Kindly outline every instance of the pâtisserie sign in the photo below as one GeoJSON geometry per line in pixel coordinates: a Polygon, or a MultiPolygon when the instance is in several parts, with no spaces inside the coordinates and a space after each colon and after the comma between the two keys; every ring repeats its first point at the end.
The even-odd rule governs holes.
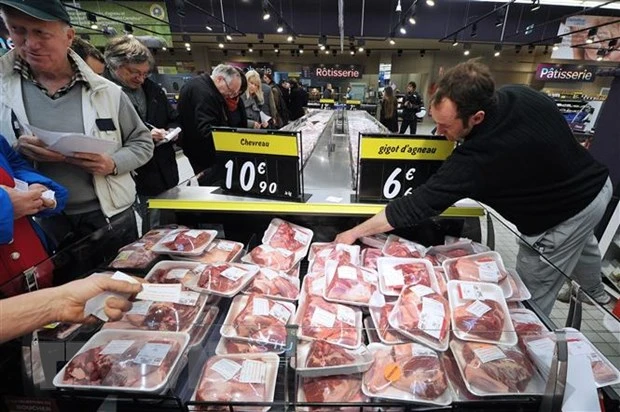
{"type": "Polygon", "coordinates": [[[308,77],[327,80],[352,79],[358,79],[362,77],[362,66],[356,65],[323,65],[315,65],[310,68],[307,78],[308,77]]]}
{"type": "Polygon", "coordinates": [[[564,64],[549,64],[545,63],[538,65],[536,73],[536,79],[551,82],[593,82],[595,79],[596,66],[564,64]]]}

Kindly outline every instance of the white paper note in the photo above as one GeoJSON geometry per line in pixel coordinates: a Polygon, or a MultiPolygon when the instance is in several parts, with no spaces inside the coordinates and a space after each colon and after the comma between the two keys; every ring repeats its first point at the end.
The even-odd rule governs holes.
{"type": "Polygon", "coordinates": [[[149,300],[159,302],[165,302],[176,303],[179,301],[182,287],[180,283],[174,284],[155,284],[145,283],[142,285],[143,289],[136,297],[136,299],[145,300],[149,300]]]}

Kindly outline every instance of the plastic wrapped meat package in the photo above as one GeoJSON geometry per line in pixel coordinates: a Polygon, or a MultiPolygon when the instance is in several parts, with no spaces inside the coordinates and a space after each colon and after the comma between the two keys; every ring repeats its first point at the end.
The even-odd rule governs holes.
{"type": "Polygon", "coordinates": [[[423,345],[415,343],[410,343],[391,346],[374,343],[368,346],[374,357],[374,362],[371,368],[364,374],[362,390],[367,396],[402,401],[406,401],[445,406],[452,402],[452,395],[444,369],[437,353],[431,349],[423,345]]]}
{"type": "Polygon", "coordinates": [[[361,257],[361,264],[365,267],[373,270],[377,270],[377,259],[383,256],[381,249],[373,248],[366,248],[362,250],[361,257]]]}
{"type": "Polygon", "coordinates": [[[215,353],[218,355],[241,354],[250,354],[271,353],[280,354],[284,352],[285,348],[281,346],[275,346],[263,343],[254,342],[231,339],[229,339],[222,337],[219,341],[215,349],[215,353]]]}
{"type": "MultiPolygon", "coordinates": [[[[244,354],[242,355],[229,355],[221,356],[217,355],[209,358],[205,364],[195,392],[191,401],[202,402],[273,402],[278,371],[279,357],[274,354],[244,354]]],[[[271,407],[253,406],[242,406],[232,410],[255,411],[267,411],[271,407]]]]}
{"type": "Polygon", "coordinates": [[[195,347],[203,342],[207,335],[217,316],[219,312],[219,308],[216,306],[205,306],[202,317],[193,325],[189,332],[190,338],[189,347],[191,348],[195,347]]]}
{"type": "Polygon", "coordinates": [[[146,248],[146,243],[141,241],[137,241],[121,248],[113,261],[109,265],[110,268],[119,269],[145,269],[158,259],[159,255],[146,248]]]}
{"type": "Polygon", "coordinates": [[[358,246],[332,243],[320,243],[316,242],[311,245],[308,259],[310,263],[308,271],[311,273],[324,273],[327,261],[335,261],[342,265],[359,265],[360,261],[360,247],[358,246]]]}
{"type": "Polygon", "coordinates": [[[448,295],[450,304],[452,325],[453,332],[456,337],[463,340],[505,345],[512,346],[517,344],[517,335],[513,326],[503,294],[499,286],[495,284],[476,282],[448,281],[448,295]]]}
{"type": "Polygon", "coordinates": [[[324,341],[315,340],[313,341],[302,341],[298,343],[295,357],[291,357],[291,367],[295,369],[298,375],[306,377],[313,377],[343,374],[350,374],[364,372],[369,369],[373,361],[372,355],[364,345],[354,350],[344,348],[334,344],[324,341]]]}
{"type": "Polygon", "coordinates": [[[442,296],[443,296],[447,299],[448,298],[447,289],[447,283],[448,281],[445,274],[442,266],[437,266],[433,268],[434,270],[436,281],[437,279],[438,290],[442,296]]]}
{"type": "Polygon", "coordinates": [[[245,287],[246,287],[259,270],[258,266],[246,264],[234,263],[221,262],[213,264],[203,264],[194,270],[194,272],[199,272],[199,275],[194,275],[188,280],[183,281],[184,286],[196,291],[207,293],[211,293],[220,296],[231,297],[239,293],[245,287]]]}
{"type": "Polygon", "coordinates": [[[312,230],[301,226],[290,223],[278,218],[273,218],[262,239],[262,243],[277,249],[285,249],[295,254],[295,263],[304,258],[307,254],[314,234],[312,230]]]}
{"type": "Polygon", "coordinates": [[[175,230],[184,229],[188,228],[184,226],[174,225],[156,228],[149,231],[140,238],[139,241],[145,244],[144,248],[149,250],[162,239],[171,232],[175,230]]]}
{"type": "Polygon", "coordinates": [[[310,296],[323,297],[324,292],[325,288],[325,276],[323,275],[308,273],[303,279],[302,287],[302,291],[304,295],[310,296]]]}
{"type": "Polygon", "coordinates": [[[153,252],[168,254],[175,254],[191,256],[198,256],[202,254],[210,243],[215,239],[218,231],[210,230],[188,229],[178,229],[172,231],[165,236],[156,244],[152,248],[153,252]]]}
{"type": "Polygon", "coordinates": [[[429,287],[422,285],[415,285],[405,287],[388,317],[389,324],[400,333],[416,341],[424,344],[438,351],[444,351],[448,349],[450,333],[450,314],[448,302],[444,297],[429,287]]]}
{"type": "Polygon", "coordinates": [[[531,299],[532,296],[529,290],[521,278],[518,274],[515,269],[508,269],[508,275],[506,279],[510,284],[513,292],[511,296],[506,300],[509,302],[523,301],[531,299]]]}
{"type": "Polygon", "coordinates": [[[423,259],[382,257],[377,260],[379,279],[379,286],[381,293],[387,296],[399,296],[404,287],[408,285],[423,285],[432,288],[439,292],[439,288],[433,268],[429,261],[423,259]]]}
{"type": "Polygon", "coordinates": [[[110,330],[101,331],[94,335],[62,369],[54,379],[54,386],[61,388],[78,388],[111,391],[119,390],[132,392],[161,393],[174,383],[178,363],[189,342],[189,335],[186,333],[132,330],[110,330]]]}
{"type": "MultiPolygon", "coordinates": [[[[596,386],[600,388],[606,386],[620,383],[620,373],[616,367],[593,345],[589,341],[582,333],[573,328],[565,328],[569,359],[575,356],[584,356],[588,358],[590,362],[596,386]]],[[[538,336],[527,336],[523,338],[528,353],[544,377],[548,376],[555,350],[555,344],[556,338],[554,332],[548,332],[538,336]]]]}
{"type": "Polygon", "coordinates": [[[524,338],[530,336],[540,336],[549,332],[547,328],[538,317],[535,313],[527,309],[509,309],[509,314],[518,337],[519,345],[521,349],[525,350],[524,338]]]}
{"type": "Polygon", "coordinates": [[[376,331],[377,336],[380,340],[381,343],[391,345],[403,343],[406,343],[409,339],[400,333],[389,324],[388,318],[390,313],[395,306],[395,302],[388,302],[382,307],[375,307],[371,306],[369,310],[371,315],[372,321],[376,331]]]}
{"type": "Polygon", "coordinates": [[[286,249],[280,248],[274,248],[268,245],[259,245],[253,249],[250,253],[242,257],[241,261],[248,263],[271,268],[275,270],[288,271],[294,267],[297,261],[294,253],[286,249]]]}
{"type": "MultiPolygon", "coordinates": [[[[362,374],[344,374],[342,375],[337,375],[318,377],[305,377],[300,379],[297,395],[297,402],[326,403],[361,403],[370,401],[362,391],[362,374]]],[[[315,406],[309,407],[299,406],[297,411],[328,412],[360,412],[360,407],[319,407],[315,406]]],[[[363,408],[363,411],[370,411],[374,408],[363,408]]]]}
{"type": "Polygon", "coordinates": [[[144,278],[148,283],[169,284],[183,283],[200,274],[200,272],[204,266],[198,262],[180,261],[161,261],[154,266],[144,278]]]}
{"type": "Polygon", "coordinates": [[[358,239],[363,244],[371,248],[382,250],[386,243],[389,236],[383,233],[375,234],[376,235],[364,236],[358,239]]]}
{"type": "Polygon", "coordinates": [[[244,291],[245,294],[260,294],[270,298],[291,301],[295,301],[299,298],[300,290],[300,281],[298,277],[289,276],[286,272],[278,271],[268,268],[262,267],[258,272],[244,291]]]}
{"type": "Polygon", "coordinates": [[[204,252],[197,256],[177,256],[173,255],[173,258],[178,259],[185,259],[203,263],[230,262],[236,261],[243,251],[243,243],[222,239],[215,239],[209,244],[204,252]]]}
{"type": "Polygon", "coordinates": [[[475,342],[465,342],[453,339],[450,346],[468,391],[478,396],[517,395],[542,395],[545,390],[545,382],[538,373],[528,357],[515,346],[504,346],[475,342]]]}
{"type": "Polygon", "coordinates": [[[229,339],[246,340],[253,342],[270,344],[276,346],[285,346],[287,334],[286,327],[295,311],[295,307],[292,303],[273,300],[260,295],[236,296],[232,302],[225,320],[220,330],[222,336],[229,339]]]}
{"type": "Polygon", "coordinates": [[[298,333],[298,337],[303,340],[323,340],[350,349],[357,349],[361,344],[362,314],[359,309],[335,303],[329,302],[320,297],[308,297],[302,298],[295,318],[295,324],[300,326],[298,333]]]}
{"type": "Polygon", "coordinates": [[[451,350],[443,353],[440,356],[443,367],[447,375],[448,381],[452,390],[454,402],[460,401],[460,402],[476,400],[480,400],[481,398],[471,393],[467,388],[460,371],[459,367],[451,350]]]}
{"type": "Polygon", "coordinates": [[[378,289],[377,284],[377,274],[373,271],[360,266],[346,265],[339,265],[337,261],[329,261],[326,266],[325,287],[323,297],[327,300],[334,302],[358,306],[368,306],[373,296],[378,289]]]}
{"type": "Polygon", "coordinates": [[[442,264],[445,273],[448,280],[457,280],[475,282],[491,283],[498,284],[502,290],[503,296],[507,299],[511,298],[513,293],[513,283],[508,278],[508,272],[504,266],[501,256],[496,252],[485,252],[477,254],[454,259],[447,259],[442,264]]]}
{"type": "Polygon", "coordinates": [[[401,258],[424,258],[426,248],[418,243],[393,235],[389,235],[387,240],[381,252],[386,256],[401,258]]]}
{"type": "Polygon", "coordinates": [[[459,241],[446,245],[432,246],[426,250],[425,257],[430,260],[434,266],[439,266],[447,259],[458,258],[478,253],[474,249],[471,240],[459,240],[459,241]]]}

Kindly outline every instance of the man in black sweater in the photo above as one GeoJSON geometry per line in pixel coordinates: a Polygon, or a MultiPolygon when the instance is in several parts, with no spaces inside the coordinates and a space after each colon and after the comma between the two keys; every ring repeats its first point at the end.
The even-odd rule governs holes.
{"type": "Polygon", "coordinates": [[[363,236],[411,226],[439,214],[462,198],[471,198],[489,205],[518,227],[524,241],[520,246],[517,269],[532,294],[532,300],[546,313],[550,313],[557,295],[565,279],[538,255],[530,246],[547,258],[566,274],[574,278],[599,304],[610,301],[602,286],[600,275],[600,256],[593,230],[600,220],[611,197],[612,190],[607,169],[596,161],[574,138],[566,122],[550,98],[526,86],[506,86],[496,91],[489,69],[480,63],[470,60],[449,70],[440,82],[431,106],[438,133],[459,144],[435,175],[411,194],[393,201],[381,212],[359,225],[338,235],[336,242],[351,243],[363,236]]]}
{"type": "Polygon", "coordinates": [[[417,86],[415,82],[412,81],[407,84],[407,93],[404,98],[403,103],[403,121],[402,121],[399,133],[404,134],[409,127],[409,134],[416,134],[417,130],[417,118],[416,114],[420,111],[423,106],[423,100],[416,90],[417,86]]]}

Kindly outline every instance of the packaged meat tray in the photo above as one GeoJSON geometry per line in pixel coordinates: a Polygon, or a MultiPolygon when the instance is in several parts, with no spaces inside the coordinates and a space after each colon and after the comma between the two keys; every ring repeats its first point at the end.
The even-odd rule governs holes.
{"type": "Polygon", "coordinates": [[[509,309],[509,314],[518,337],[519,345],[521,349],[525,349],[524,338],[530,336],[540,336],[549,332],[547,328],[538,317],[535,313],[527,309],[509,309]]]}
{"type": "Polygon", "coordinates": [[[545,390],[546,383],[538,373],[528,357],[515,346],[505,346],[474,342],[464,342],[455,339],[451,341],[450,346],[468,391],[477,396],[536,395],[542,395],[545,390]]]}
{"type": "Polygon", "coordinates": [[[303,295],[323,297],[324,292],[325,288],[325,276],[323,275],[308,273],[303,279],[301,290],[303,295]]]}
{"type": "Polygon", "coordinates": [[[348,265],[341,265],[336,261],[329,261],[326,266],[325,287],[323,292],[323,296],[326,300],[349,305],[362,306],[368,306],[373,296],[378,289],[377,284],[377,273],[369,269],[360,266],[348,265]]]}
{"type": "Polygon", "coordinates": [[[210,243],[214,240],[217,235],[217,231],[211,230],[185,229],[178,229],[172,231],[166,235],[158,242],[153,246],[152,251],[157,253],[185,255],[190,256],[198,256],[202,254],[210,243]]]}
{"type": "Polygon", "coordinates": [[[454,280],[497,283],[505,279],[508,273],[501,257],[497,252],[491,251],[458,258],[443,260],[442,265],[449,280],[454,280]]]}
{"type": "Polygon", "coordinates": [[[37,336],[39,340],[54,341],[64,341],[68,339],[72,336],[81,328],[82,324],[78,324],[61,322],[56,322],[45,326],[37,331],[37,336]]]}
{"type": "MultiPolygon", "coordinates": [[[[324,403],[359,403],[370,401],[362,391],[362,374],[344,374],[340,375],[317,377],[305,377],[300,379],[297,391],[297,402],[324,403]]],[[[360,412],[360,406],[342,407],[307,407],[299,406],[297,411],[328,412],[360,412]]],[[[364,412],[373,410],[373,408],[363,408],[364,412]]]]}
{"type": "Polygon", "coordinates": [[[236,263],[220,262],[213,264],[202,264],[193,270],[192,277],[183,280],[183,285],[195,291],[212,294],[225,297],[232,297],[239,293],[242,289],[246,287],[259,270],[257,266],[253,265],[236,263]]]}
{"type": "Polygon", "coordinates": [[[439,289],[433,267],[429,261],[424,259],[382,257],[377,260],[379,279],[379,286],[381,293],[387,296],[399,296],[403,288],[408,285],[423,285],[431,288],[439,292],[439,289]]]}
{"type": "Polygon", "coordinates": [[[470,341],[482,342],[512,346],[517,344],[517,336],[509,314],[505,299],[501,290],[498,285],[489,283],[457,281],[451,280],[448,284],[448,294],[451,311],[452,329],[455,336],[460,339],[470,341]]]}
{"type": "Polygon", "coordinates": [[[300,281],[298,277],[289,276],[286,272],[279,271],[268,268],[260,268],[258,272],[243,292],[246,294],[260,294],[266,297],[279,300],[294,301],[298,300],[300,292],[300,281]]]}
{"type": "Polygon", "coordinates": [[[214,239],[207,247],[203,253],[197,256],[171,255],[172,259],[185,260],[189,260],[203,263],[232,262],[236,261],[243,252],[244,247],[243,243],[222,239],[214,239]]]}
{"type": "Polygon", "coordinates": [[[159,258],[160,256],[146,248],[146,244],[141,241],[137,241],[121,248],[114,260],[110,262],[109,267],[115,269],[131,269],[138,270],[147,268],[159,258]]]}
{"type": "Polygon", "coordinates": [[[360,261],[360,246],[331,243],[324,243],[316,242],[311,244],[308,260],[310,261],[308,272],[322,274],[325,270],[325,266],[328,261],[335,261],[342,265],[359,265],[360,261]]]}
{"type": "Polygon", "coordinates": [[[323,340],[350,349],[356,349],[361,345],[362,317],[362,313],[359,309],[339,304],[326,301],[321,297],[303,296],[300,302],[299,307],[295,316],[295,324],[300,326],[298,330],[298,337],[303,340],[323,340]]]}
{"type": "Polygon", "coordinates": [[[230,306],[228,313],[220,330],[221,336],[229,339],[242,340],[279,346],[285,346],[287,337],[286,327],[295,311],[295,307],[292,303],[273,300],[259,295],[251,295],[247,296],[238,296],[234,298],[230,306]]]}
{"type": "MultiPolygon", "coordinates": [[[[216,355],[208,359],[204,366],[203,371],[191,400],[198,402],[273,402],[278,371],[279,357],[274,354],[264,353],[266,354],[251,354],[229,355],[222,356],[216,355]]],[[[257,407],[244,406],[232,410],[255,411],[268,411],[270,407],[255,406],[257,407]]]]}
{"type": "Polygon", "coordinates": [[[151,269],[144,279],[150,283],[167,283],[171,284],[178,283],[182,283],[189,280],[200,273],[200,270],[203,265],[198,262],[180,261],[172,261],[168,260],[159,262],[151,269]]]}
{"type": "Polygon", "coordinates": [[[424,258],[426,248],[419,244],[394,235],[389,235],[387,240],[382,249],[382,252],[385,256],[401,258],[424,258]]]}
{"type": "Polygon", "coordinates": [[[383,233],[377,234],[368,236],[364,236],[359,239],[361,243],[372,248],[383,249],[388,239],[388,235],[383,233]]]}
{"type": "Polygon", "coordinates": [[[518,273],[512,269],[508,269],[508,275],[506,279],[510,284],[512,291],[512,295],[506,300],[509,302],[523,301],[531,299],[531,294],[529,290],[522,280],[518,273]]]}
{"type": "Polygon", "coordinates": [[[373,361],[372,355],[364,345],[354,350],[347,349],[325,341],[313,340],[315,341],[300,341],[297,346],[296,356],[291,358],[290,364],[292,368],[296,369],[297,374],[304,377],[313,377],[359,373],[364,372],[369,369],[373,361]]]}
{"type": "Polygon", "coordinates": [[[274,248],[285,249],[295,254],[295,262],[299,261],[304,258],[307,254],[314,234],[312,230],[283,220],[278,218],[274,218],[265,232],[262,239],[262,243],[270,246],[274,248]]]}
{"type": "Polygon", "coordinates": [[[214,352],[218,355],[241,354],[252,354],[267,353],[282,354],[287,349],[281,346],[277,346],[261,343],[229,339],[223,337],[219,340],[214,352]]]}
{"type": "Polygon", "coordinates": [[[167,235],[174,230],[183,229],[187,229],[187,227],[178,225],[171,225],[169,226],[159,227],[149,231],[140,238],[138,242],[144,243],[144,249],[151,250],[155,244],[156,244],[167,235]]]}
{"type": "Polygon", "coordinates": [[[188,291],[184,291],[184,304],[164,302],[156,302],[143,300],[135,301],[130,311],[126,312],[121,320],[114,322],[108,322],[104,324],[103,329],[136,329],[156,331],[189,332],[192,327],[198,320],[202,316],[206,301],[206,297],[196,292],[188,291]]]}
{"type": "Polygon", "coordinates": [[[361,253],[361,262],[362,266],[373,270],[377,270],[377,259],[383,256],[381,249],[373,248],[364,248],[361,253]]]}
{"type": "Polygon", "coordinates": [[[387,399],[399,401],[407,401],[425,404],[445,406],[452,404],[452,394],[444,370],[437,353],[431,349],[423,345],[415,343],[410,343],[391,346],[373,343],[368,348],[373,355],[374,362],[371,368],[364,374],[362,389],[365,394],[370,397],[387,399]]]}
{"type": "Polygon", "coordinates": [[[375,328],[376,334],[382,344],[383,343],[389,345],[404,343],[406,343],[409,339],[401,334],[389,324],[388,318],[390,313],[395,306],[395,302],[388,302],[382,307],[376,307],[370,306],[369,311],[372,319],[373,327],[375,328]]]}
{"type": "Polygon", "coordinates": [[[241,261],[263,267],[268,267],[275,270],[288,271],[294,268],[297,262],[295,254],[286,249],[274,248],[268,245],[259,245],[252,250],[252,251],[241,258],[241,261]]]}
{"type": "Polygon", "coordinates": [[[205,306],[202,317],[193,325],[189,332],[190,336],[190,341],[188,347],[193,348],[199,345],[204,341],[219,312],[219,308],[216,306],[205,306]]]}
{"type": "Polygon", "coordinates": [[[448,302],[443,296],[427,286],[422,285],[406,286],[388,316],[388,321],[391,326],[400,333],[437,351],[446,351],[448,347],[450,334],[450,312],[448,302]]]}
{"type": "Polygon", "coordinates": [[[447,289],[447,283],[448,281],[445,274],[442,266],[437,266],[433,268],[437,282],[438,286],[438,290],[442,296],[443,296],[447,299],[448,298],[447,289]]]}
{"type": "MultiPolygon", "coordinates": [[[[596,386],[599,388],[620,383],[620,373],[616,367],[580,332],[573,328],[563,328],[566,334],[569,359],[574,356],[586,356],[590,362],[596,386]]],[[[545,378],[548,376],[555,350],[555,342],[556,340],[554,332],[548,332],[538,336],[525,336],[524,340],[528,353],[545,378]]]]}
{"type": "Polygon", "coordinates": [[[452,352],[450,351],[443,352],[440,356],[443,368],[446,373],[451,390],[452,388],[453,400],[455,402],[463,402],[475,400],[480,400],[481,398],[469,392],[461,374],[459,368],[452,352]]]}
{"type": "Polygon", "coordinates": [[[174,383],[172,379],[189,341],[188,333],[173,332],[130,330],[114,330],[108,329],[96,333],[62,369],[54,378],[53,385],[59,388],[66,388],[113,391],[152,393],[161,393],[174,383]]]}
{"type": "Polygon", "coordinates": [[[459,240],[459,241],[446,245],[432,246],[425,251],[425,258],[431,260],[433,266],[439,266],[447,259],[458,258],[478,253],[474,249],[471,240],[459,240]]]}

